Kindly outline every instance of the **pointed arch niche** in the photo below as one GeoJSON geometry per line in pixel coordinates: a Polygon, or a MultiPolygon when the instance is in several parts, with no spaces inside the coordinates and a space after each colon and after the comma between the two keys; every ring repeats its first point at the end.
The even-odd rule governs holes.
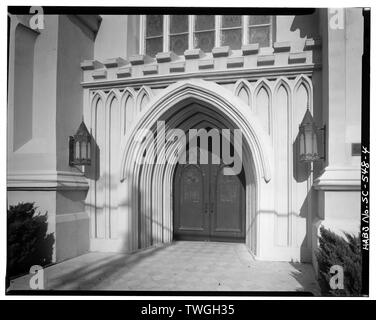
{"type": "Polygon", "coordinates": [[[272,96],[270,86],[267,80],[262,79],[257,82],[256,81],[254,93],[255,95],[254,99],[255,103],[255,112],[259,117],[261,121],[262,125],[269,135],[271,134],[272,123],[271,118],[272,120],[271,113],[271,102],[272,96]]]}
{"type": "Polygon", "coordinates": [[[247,80],[242,79],[240,80],[239,80],[235,83],[233,93],[234,91],[234,95],[238,97],[242,100],[248,105],[252,108],[252,93],[251,88],[247,80]]]}

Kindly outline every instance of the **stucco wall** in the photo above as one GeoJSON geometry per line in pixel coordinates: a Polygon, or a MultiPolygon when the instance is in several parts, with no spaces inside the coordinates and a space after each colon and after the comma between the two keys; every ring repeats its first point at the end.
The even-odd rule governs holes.
{"type": "Polygon", "coordinates": [[[94,58],[100,60],[116,57],[126,57],[127,48],[131,40],[127,38],[128,32],[127,26],[128,16],[126,15],[101,15],[102,20],[101,23],[100,28],[96,36],[94,48],[94,58]]]}

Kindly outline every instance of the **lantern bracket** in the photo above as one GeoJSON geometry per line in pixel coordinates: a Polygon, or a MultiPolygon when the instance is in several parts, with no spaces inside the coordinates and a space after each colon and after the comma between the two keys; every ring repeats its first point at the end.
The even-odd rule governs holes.
{"type": "Polygon", "coordinates": [[[320,159],[324,161],[326,160],[326,125],[324,124],[323,126],[317,129],[318,131],[322,132],[323,146],[323,155],[319,157],[321,158],[320,159]]]}

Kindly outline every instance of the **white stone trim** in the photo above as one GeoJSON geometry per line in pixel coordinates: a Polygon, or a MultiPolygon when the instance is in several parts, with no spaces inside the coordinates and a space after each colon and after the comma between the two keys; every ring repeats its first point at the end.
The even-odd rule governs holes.
{"type": "Polygon", "coordinates": [[[316,190],[331,191],[361,191],[361,181],[360,183],[361,173],[360,167],[344,167],[329,166],[324,169],[319,177],[314,180],[314,187],[316,190]]]}
{"type": "Polygon", "coordinates": [[[63,223],[81,220],[84,220],[89,219],[89,216],[87,212],[79,212],[75,213],[72,213],[56,214],[56,223],[63,223]]]}
{"type": "Polygon", "coordinates": [[[293,77],[297,77],[301,75],[306,75],[311,76],[314,70],[320,69],[322,66],[315,64],[303,64],[299,65],[273,66],[265,66],[253,68],[244,68],[237,70],[212,70],[193,72],[186,72],[183,74],[170,74],[149,76],[147,77],[142,76],[123,79],[96,81],[89,81],[81,82],[81,85],[85,88],[103,88],[121,86],[134,86],[158,84],[160,86],[173,84],[178,81],[191,79],[192,78],[197,78],[214,81],[218,83],[224,82],[228,83],[228,80],[237,80],[243,78],[255,80],[261,78],[274,78],[280,76],[293,77]]]}
{"type": "Polygon", "coordinates": [[[83,173],[64,171],[18,171],[16,172],[9,172],[7,175],[7,186],[8,190],[80,190],[87,190],[89,187],[88,183],[83,173]]]}

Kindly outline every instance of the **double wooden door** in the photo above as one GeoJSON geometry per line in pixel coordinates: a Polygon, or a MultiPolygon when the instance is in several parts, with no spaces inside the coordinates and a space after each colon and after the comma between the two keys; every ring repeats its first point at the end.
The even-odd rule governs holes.
{"type": "Polygon", "coordinates": [[[174,238],[178,240],[224,241],[233,242],[245,242],[245,191],[244,174],[243,170],[239,175],[224,175],[223,169],[226,165],[210,164],[191,164],[181,165],[177,167],[174,179],[174,238]]]}

